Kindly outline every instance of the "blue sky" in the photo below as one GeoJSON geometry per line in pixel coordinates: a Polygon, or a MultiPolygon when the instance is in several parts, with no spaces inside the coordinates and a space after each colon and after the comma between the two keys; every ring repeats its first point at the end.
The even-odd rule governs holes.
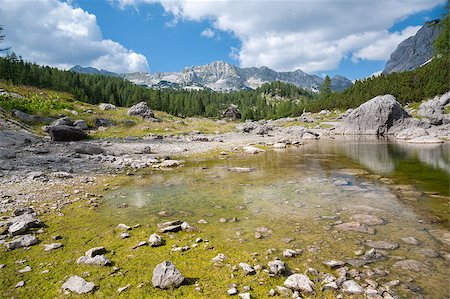
{"type": "Polygon", "coordinates": [[[444,13],[445,1],[437,0],[420,1],[386,0],[370,1],[336,0],[261,0],[257,1],[231,0],[217,1],[169,0],[0,0],[0,18],[5,28],[6,42],[16,53],[33,62],[65,68],[78,64],[120,72],[149,71],[179,71],[186,66],[206,64],[219,59],[244,67],[253,66],[267,66],[278,71],[288,71],[299,69],[321,76],[340,74],[352,79],[363,78],[383,69],[390,54],[402,40],[416,33],[425,21],[441,17],[444,13]]]}

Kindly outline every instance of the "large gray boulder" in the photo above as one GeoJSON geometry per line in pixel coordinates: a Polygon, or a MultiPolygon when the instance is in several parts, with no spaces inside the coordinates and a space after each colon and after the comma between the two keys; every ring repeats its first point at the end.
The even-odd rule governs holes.
{"type": "Polygon", "coordinates": [[[153,112],[148,106],[146,102],[141,102],[129,108],[128,113],[127,111],[128,116],[140,116],[144,118],[154,118],[154,114],[153,112]]]}
{"type": "Polygon", "coordinates": [[[159,288],[164,289],[171,288],[175,288],[181,285],[185,278],[172,262],[168,261],[164,261],[156,266],[153,272],[152,282],[153,286],[159,288]]]}
{"type": "Polygon", "coordinates": [[[82,140],[87,138],[87,134],[83,131],[77,128],[65,125],[59,125],[55,126],[51,126],[49,129],[49,133],[53,141],[77,141],[82,140]]]}
{"type": "Polygon", "coordinates": [[[378,96],[361,105],[350,113],[335,129],[335,134],[356,135],[378,135],[376,136],[392,134],[390,130],[404,122],[411,117],[409,115],[396,100],[394,96],[387,94],[389,95],[378,96]]]}

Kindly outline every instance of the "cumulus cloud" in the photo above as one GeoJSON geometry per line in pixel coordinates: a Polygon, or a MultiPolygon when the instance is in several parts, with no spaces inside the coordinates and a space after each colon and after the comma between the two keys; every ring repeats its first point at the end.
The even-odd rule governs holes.
{"type": "Polygon", "coordinates": [[[361,48],[355,51],[352,56],[352,61],[365,60],[387,60],[390,56],[390,55],[402,41],[409,37],[414,36],[421,27],[422,26],[410,26],[400,32],[389,33],[389,31],[381,32],[376,40],[371,44],[361,48]]]}
{"type": "Polygon", "coordinates": [[[118,72],[148,71],[147,60],[145,56],[127,49],[117,42],[107,39],[103,39],[101,31],[97,23],[96,16],[73,6],[69,3],[56,0],[48,0],[18,1],[0,0],[0,18],[8,45],[12,46],[12,50],[27,60],[41,64],[59,67],[65,69],[77,64],[118,72]]]}
{"type": "Polygon", "coordinates": [[[206,38],[210,39],[215,37],[215,31],[209,28],[206,29],[201,32],[201,36],[206,38]]]}
{"type": "Polygon", "coordinates": [[[172,14],[175,20],[202,21],[206,20],[210,21],[214,29],[230,32],[240,40],[242,44],[238,54],[241,66],[266,66],[279,70],[293,70],[299,68],[308,72],[316,72],[334,69],[344,57],[351,57],[355,62],[362,59],[371,60],[385,60],[401,39],[414,31],[415,27],[399,32],[387,32],[396,22],[420,11],[430,9],[445,1],[441,0],[413,1],[395,0],[384,1],[342,0],[318,0],[245,1],[231,0],[209,1],[187,0],[111,0],[121,8],[159,2],[167,13],[172,14]]]}

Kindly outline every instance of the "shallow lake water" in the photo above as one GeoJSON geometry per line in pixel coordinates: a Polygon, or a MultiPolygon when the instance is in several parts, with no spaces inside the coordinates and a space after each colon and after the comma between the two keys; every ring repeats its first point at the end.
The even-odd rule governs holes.
{"type": "MultiPolygon", "coordinates": [[[[301,147],[270,151],[260,154],[218,158],[211,161],[198,161],[188,162],[181,168],[158,172],[154,171],[144,177],[131,178],[127,184],[106,194],[107,204],[99,212],[106,218],[127,223],[150,223],[154,224],[177,219],[187,221],[198,229],[203,237],[230,258],[230,263],[237,264],[241,261],[248,261],[254,252],[263,257],[270,247],[279,250],[269,258],[280,256],[285,248],[302,249],[303,253],[295,258],[283,258],[290,268],[302,272],[309,267],[334,274],[321,263],[330,259],[346,260],[356,258],[357,251],[368,251],[367,241],[390,241],[400,245],[396,250],[386,250],[387,259],[357,268],[362,273],[378,268],[389,271],[388,277],[374,277],[381,283],[398,279],[403,283],[396,290],[399,296],[406,298],[449,298],[449,263],[442,257],[443,251],[449,253],[449,244],[437,239],[436,235],[448,232],[449,218],[450,144],[417,146],[370,139],[340,139],[311,142],[301,147]],[[373,215],[383,219],[385,224],[369,226],[375,230],[374,234],[338,230],[336,225],[352,221],[351,217],[356,214],[373,215]],[[404,258],[420,261],[426,269],[417,272],[392,266],[404,258]],[[229,167],[254,167],[254,171],[246,173],[229,172],[229,167]],[[413,245],[402,242],[403,237],[413,237],[420,241],[420,245],[413,245]],[[431,257],[430,252],[423,249],[431,249],[440,256],[431,257]],[[116,208],[123,203],[128,203],[128,208],[116,208]],[[201,219],[206,220],[206,224],[196,223],[201,219]]],[[[255,280],[253,289],[259,287],[255,280]]]]}

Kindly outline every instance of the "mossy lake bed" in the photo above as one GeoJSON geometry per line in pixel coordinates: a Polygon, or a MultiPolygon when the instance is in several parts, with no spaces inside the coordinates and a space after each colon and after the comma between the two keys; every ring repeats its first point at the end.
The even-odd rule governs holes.
{"type": "MultiPolygon", "coordinates": [[[[449,165],[450,147],[447,143],[440,145],[416,146],[368,140],[318,140],[296,148],[266,151],[257,155],[237,155],[219,158],[188,158],[182,167],[163,171],[141,170],[130,176],[103,177],[82,191],[98,201],[97,208],[87,199],[77,201],[57,213],[46,213],[39,217],[46,224],[41,233],[35,233],[41,244],[0,253],[0,263],[5,265],[0,271],[1,298],[76,298],[82,296],[61,290],[62,284],[73,274],[95,284],[94,292],[82,295],[87,298],[227,298],[227,290],[235,286],[239,293],[250,293],[252,298],[267,298],[272,288],[283,299],[282,291],[276,286],[282,286],[288,275],[269,275],[267,263],[278,258],[285,262],[291,273],[306,273],[314,283],[314,294],[302,294],[307,298],[365,298],[366,295],[344,293],[340,290],[322,290],[325,272],[339,279],[342,269],[331,269],[322,263],[331,260],[347,262],[345,276],[367,289],[381,290],[380,298],[448,298],[449,292],[449,165]],[[156,265],[165,260],[171,260],[185,277],[185,283],[176,289],[162,290],[152,286],[152,272],[156,265]],[[75,261],[89,249],[104,245],[112,266],[78,265],[75,261]],[[196,231],[160,234],[157,224],[177,219],[188,222],[196,231]],[[383,257],[366,265],[352,266],[351,261],[363,259],[365,253],[374,247],[383,257]],[[142,241],[146,241],[153,232],[164,237],[165,245],[157,247],[135,246],[142,241]],[[63,247],[45,253],[41,245],[60,241],[63,247]],[[252,265],[256,274],[246,275],[238,265],[242,262],[252,265]],[[116,226],[121,223],[130,226],[129,237],[122,239],[119,235],[124,232],[116,226]],[[223,262],[215,263],[211,260],[222,252],[227,257],[223,262]],[[233,172],[234,167],[250,168],[248,172],[233,172]],[[287,248],[296,252],[290,257],[284,256],[287,248]],[[31,266],[31,272],[18,273],[27,266],[31,266]],[[18,281],[25,281],[25,286],[16,287],[18,281]],[[128,285],[127,289],[119,294],[118,289],[128,285]],[[62,236],[59,241],[51,239],[57,235],[62,236]],[[419,245],[411,244],[412,237],[419,245]],[[357,227],[348,223],[362,224],[357,227]]],[[[80,187],[74,185],[63,191],[71,194],[80,187]]]]}

